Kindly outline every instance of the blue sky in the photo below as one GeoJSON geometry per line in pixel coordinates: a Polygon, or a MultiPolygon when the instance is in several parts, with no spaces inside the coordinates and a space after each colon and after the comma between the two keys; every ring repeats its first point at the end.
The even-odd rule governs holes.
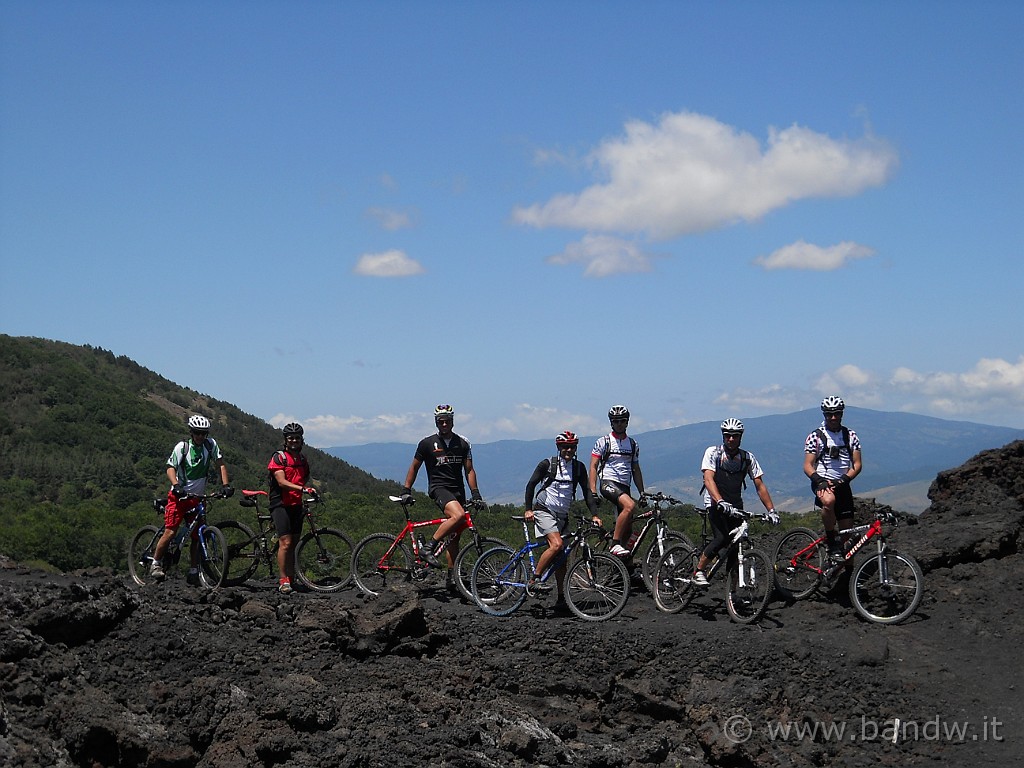
{"type": "Polygon", "coordinates": [[[1024,324],[1020,310],[1024,240],[1024,46],[1024,6],[1017,2],[712,3],[708,2],[219,2],[14,2],[0,1],[0,252],[4,286],[0,331],[102,347],[279,425],[296,418],[319,447],[418,438],[431,430],[434,404],[453,403],[457,430],[476,442],[602,431],[612,403],[630,406],[634,433],[693,422],[799,411],[835,391],[851,405],[1024,427],[1024,324]]]}

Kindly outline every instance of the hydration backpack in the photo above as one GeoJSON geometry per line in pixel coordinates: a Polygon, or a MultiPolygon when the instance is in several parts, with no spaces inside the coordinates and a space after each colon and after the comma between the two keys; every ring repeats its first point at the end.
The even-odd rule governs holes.
{"type": "MultiPolygon", "coordinates": [[[[606,463],[612,452],[611,447],[611,442],[614,438],[609,434],[602,452],[597,471],[599,477],[606,463]]],[[[629,437],[631,448],[631,463],[635,463],[638,449],[636,441],[631,437],[629,437]]],[[[626,455],[620,453],[616,452],[620,455],[626,455]]]]}
{"type": "MultiPolygon", "coordinates": [[[[748,452],[741,448],[739,452],[741,456],[741,466],[738,473],[742,475],[742,490],[746,490],[746,478],[751,467],[751,463],[748,452]]],[[[720,445],[716,450],[714,457],[716,474],[721,468],[721,461],[724,450],[720,445]]],[[[706,490],[706,486],[703,483],[698,495],[703,495],[706,490]]],[[[730,475],[737,474],[736,471],[722,470],[730,475]]]]}
{"type": "MultiPolygon", "coordinates": [[[[535,498],[555,481],[557,474],[559,456],[555,455],[549,459],[549,466],[547,475],[535,494],[535,498]]],[[[578,459],[573,459],[570,464],[570,477],[569,481],[572,487],[572,500],[575,501],[576,491],[576,474],[578,459]]]]}
{"type": "MultiPolygon", "coordinates": [[[[821,443],[821,447],[818,452],[816,461],[820,462],[824,455],[829,452],[828,440],[824,430],[819,428],[814,431],[821,443]]],[[[834,447],[841,450],[845,450],[852,463],[852,450],[850,446],[850,434],[849,430],[846,426],[842,426],[841,429],[843,440],[843,445],[834,447]]],[[[838,456],[832,456],[832,458],[838,458],[838,456]]]]}

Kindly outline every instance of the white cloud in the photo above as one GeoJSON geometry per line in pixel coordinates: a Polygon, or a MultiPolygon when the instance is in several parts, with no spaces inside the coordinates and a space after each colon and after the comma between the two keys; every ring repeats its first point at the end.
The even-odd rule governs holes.
{"type": "Polygon", "coordinates": [[[409,257],[401,250],[395,249],[374,254],[362,254],[353,270],[355,274],[374,277],[405,277],[425,273],[424,269],[420,263],[409,257]]]}
{"type": "Polygon", "coordinates": [[[384,229],[388,231],[395,231],[413,226],[414,220],[414,212],[396,210],[387,208],[377,207],[372,207],[366,210],[367,216],[375,221],[384,229]]]}
{"type": "Polygon", "coordinates": [[[647,272],[651,270],[651,256],[642,252],[636,244],[613,236],[588,234],[579,242],[569,244],[563,253],[549,257],[546,262],[558,265],[580,263],[585,265],[584,277],[605,277],[615,274],[624,273],[647,272]]]}
{"type": "Polygon", "coordinates": [[[810,244],[802,240],[783,247],[766,256],[758,256],[753,262],[768,270],[783,269],[799,269],[824,271],[840,269],[853,259],[866,258],[874,255],[875,251],[869,247],[852,242],[846,241],[827,247],[810,244]]]}
{"type": "Polygon", "coordinates": [[[982,358],[971,370],[962,373],[942,372],[920,373],[904,367],[896,368],[889,380],[889,384],[897,390],[915,397],[937,411],[953,415],[967,415],[986,411],[993,412],[1003,409],[1015,411],[1024,408],[1024,355],[1014,363],[999,359],[982,358]]]}
{"type": "Polygon", "coordinates": [[[884,183],[896,169],[898,155],[887,143],[869,136],[856,140],[838,140],[797,125],[782,130],[770,129],[765,147],[753,136],[704,115],[684,112],[664,114],[657,125],[635,120],[625,125],[625,135],[604,141],[590,155],[591,164],[605,181],[593,184],[577,194],[561,194],[544,203],[514,209],[513,218],[519,223],[540,228],[557,227],[607,232],[642,233],[652,238],[665,239],[720,227],[738,221],[755,221],[773,210],[804,198],[851,196],[884,183]]]}

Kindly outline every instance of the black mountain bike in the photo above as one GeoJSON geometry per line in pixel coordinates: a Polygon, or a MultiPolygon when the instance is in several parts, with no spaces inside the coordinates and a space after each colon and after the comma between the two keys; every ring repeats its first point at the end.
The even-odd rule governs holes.
{"type": "MultiPolygon", "coordinates": [[[[312,591],[326,593],[336,592],[352,583],[351,565],[353,546],[351,538],[341,530],[317,526],[313,513],[314,506],[323,502],[318,493],[304,494],[302,504],[308,529],[297,543],[294,550],[295,570],[298,581],[312,591]]],[[[278,539],[269,512],[263,513],[259,506],[260,498],[269,496],[266,491],[243,490],[239,505],[255,509],[258,532],[254,532],[248,525],[239,521],[222,521],[219,525],[227,541],[229,561],[225,585],[236,586],[251,578],[274,573],[277,566],[278,539]]]]}

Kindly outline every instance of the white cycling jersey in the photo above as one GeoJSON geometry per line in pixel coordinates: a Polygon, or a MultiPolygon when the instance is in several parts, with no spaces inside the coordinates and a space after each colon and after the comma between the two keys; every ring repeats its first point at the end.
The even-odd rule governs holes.
{"type": "Polygon", "coordinates": [[[606,446],[609,447],[607,459],[599,476],[599,480],[608,480],[622,484],[628,487],[632,484],[632,465],[639,460],[639,446],[634,453],[633,447],[636,443],[628,436],[621,440],[617,439],[613,434],[609,434],[597,439],[591,454],[599,458],[604,456],[606,446]]]}
{"type": "Polygon", "coordinates": [[[861,451],[861,443],[856,433],[851,429],[847,428],[849,433],[849,453],[844,450],[837,451],[838,457],[833,457],[828,449],[835,447],[843,448],[843,436],[842,429],[834,432],[827,430],[823,421],[820,428],[827,438],[827,444],[823,446],[817,430],[808,435],[805,441],[805,452],[817,455],[822,453],[822,448],[826,449],[817,461],[816,472],[823,477],[829,479],[835,479],[848,473],[845,471],[852,466],[852,451],[861,451]]]}

